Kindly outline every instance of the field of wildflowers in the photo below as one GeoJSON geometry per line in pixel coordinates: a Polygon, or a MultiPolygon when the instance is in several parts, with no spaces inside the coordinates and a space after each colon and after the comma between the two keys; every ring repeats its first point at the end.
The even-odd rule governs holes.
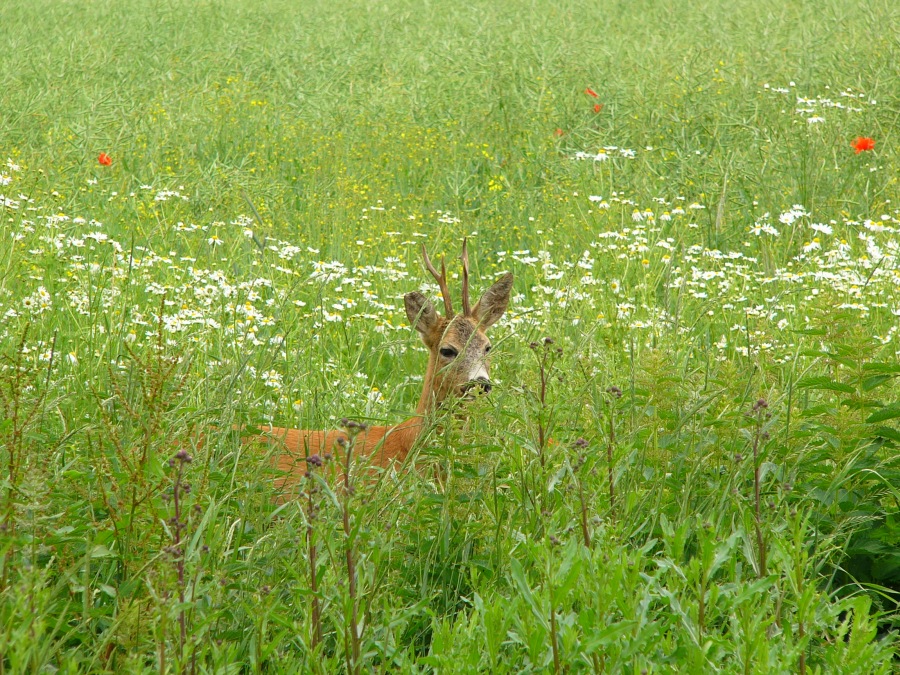
{"type": "Polygon", "coordinates": [[[602,672],[897,673],[900,582],[900,73],[900,9],[891,1],[632,2],[333,3],[37,0],[0,6],[0,673],[191,672],[602,672]],[[332,463],[312,467],[293,501],[273,501],[275,474],[265,448],[240,444],[238,427],[338,428],[342,418],[389,425],[410,416],[420,393],[427,356],[403,309],[403,294],[416,289],[438,298],[419,253],[445,254],[456,290],[462,237],[467,237],[476,293],[507,271],[516,274],[511,306],[494,330],[493,392],[442,411],[421,440],[408,467],[357,475],[353,490],[342,489],[332,463]]]}

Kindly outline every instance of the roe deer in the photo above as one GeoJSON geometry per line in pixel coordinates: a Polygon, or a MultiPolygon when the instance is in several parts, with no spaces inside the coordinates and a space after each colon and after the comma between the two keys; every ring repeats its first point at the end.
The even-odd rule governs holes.
{"type": "MultiPolygon", "coordinates": [[[[508,305],[514,276],[509,272],[488,288],[474,307],[470,307],[468,258],[465,239],[462,251],[462,313],[454,314],[443,258],[440,275],[434,268],[423,244],[422,253],[426,267],[438,282],[446,315],[440,316],[432,304],[421,292],[413,291],[404,296],[406,313],[410,323],[421,336],[429,354],[422,390],[414,416],[394,426],[369,426],[355,438],[354,451],[369,457],[371,465],[386,467],[392,462],[403,463],[428,418],[447,397],[465,397],[472,388],[479,388],[486,393],[490,391],[489,366],[491,345],[485,331],[503,315],[508,305]]],[[[346,433],[336,430],[308,430],[271,427],[262,427],[263,435],[244,438],[243,442],[264,442],[276,446],[275,466],[285,474],[276,482],[280,488],[289,488],[306,474],[306,457],[332,452],[335,446],[346,441],[346,433]]]]}

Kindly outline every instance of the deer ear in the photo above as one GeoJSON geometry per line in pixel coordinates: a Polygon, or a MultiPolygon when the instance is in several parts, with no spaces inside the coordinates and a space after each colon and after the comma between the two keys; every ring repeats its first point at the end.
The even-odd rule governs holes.
{"type": "Polygon", "coordinates": [[[493,284],[483,295],[473,310],[473,314],[480,327],[485,330],[495,323],[505,312],[509,302],[513,281],[513,273],[507,273],[498,281],[493,284]]]}
{"type": "Polygon", "coordinates": [[[420,292],[415,291],[405,294],[404,299],[406,312],[410,323],[418,332],[424,335],[432,329],[437,323],[438,316],[431,302],[420,292]]]}

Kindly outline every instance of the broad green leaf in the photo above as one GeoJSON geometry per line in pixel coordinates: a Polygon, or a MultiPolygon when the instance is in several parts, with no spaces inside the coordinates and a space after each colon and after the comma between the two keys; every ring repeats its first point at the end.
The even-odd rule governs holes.
{"type": "Polygon", "coordinates": [[[818,390],[826,390],[842,392],[851,394],[855,393],[855,389],[849,385],[835,381],[826,376],[811,376],[803,378],[796,383],[796,388],[802,388],[818,390]]]}
{"type": "Polygon", "coordinates": [[[900,417],[900,404],[895,403],[880,409],[871,414],[866,420],[867,423],[876,423],[900,417]]]}
{"type": "Polygon", "coordinates": [[[862,382],[862,387],[864,391],[870,391],[892,379],[892,375],[885,375],[877,375],[865,378],[862,382]]]}
{"type": "Polygon", "coordinates": [[[105,584],[100,584],[99,588],[103,593],[112,598],[115,598],[117,595],[117,591],[115,587],[105,584]]]}
{"type": "Polygon", "coordinates": [[[748,585],[742,586],[740,591],[735,595],[734,604],[739,605],[751,598],[767,590],[774,585],[775,576],[771,576],[757,580],[748,585]]]}
{"type": "Polygon", "coordinates": [[[864,365],[863,370],[869,372],[893,375],[900,375],[900,363],[869,363],[864,365]]]}
{"type": "Polygon", "coordinates": [[[585,653],[589,654],[601,647],[609,644],[613,642],[620,636],[631,631],[638,622],[630,620],[624,620],[619,622],[611,624],[602,630],[590,636],[583,642],[582,647],[585,653]]]}
{"type": "Polygon", "coordinates": [[[567,548],[565,557],[557,571],[554,592],[554,607],[562,602],[575,584],[579,577],[581,568],[582,561],[579,555],[579,549],[572,545],[567,548]]]}
{"type": "Polygon", "coordinates": [[[115,557],[116,554],[104,545],[95,545],[92,549],[90,554],[91,558],[115,557]]]}
{"type": "Polygon", "coordinates": [[[521,595],[525,600],[531,609],[536,618],[549,630],[547,623],[547,618],[540,609],[529,585],[525,577],[524,571],[518,560],[513,557],[510,561],[510,569],[513,580],[521,595]]]}
{"type": "Polygon", "coordinates": [[[883,438],[891,440],[897,443],[900,443],[900,430],[889,427],[882,426],[875,429],[873,435],[883,438]]]}

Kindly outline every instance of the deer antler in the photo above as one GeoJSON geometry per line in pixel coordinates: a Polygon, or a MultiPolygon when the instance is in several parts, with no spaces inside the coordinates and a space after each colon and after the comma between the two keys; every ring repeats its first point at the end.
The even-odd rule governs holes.
{"type": "Polygon", "coordinates": [[[464,238],[461,257],[463,278],[462,289],[462,300],[463,316],[471,316],[469,292],[469,264],[467,250],[467,238],[464,238]]]}
{"type": "Polygon", "coordinates": [[[422,253],[426,267],[438,283],[440,289],[444,304],[446,316],[450,318],[454,317],[454,312],[452,308],[451,295],[447,284],[446,269],[444,259],[441,260],[441,274],[439,274],[432,264],[427,253],[425,244],[423,242],[422,249],[422,253]]]}

